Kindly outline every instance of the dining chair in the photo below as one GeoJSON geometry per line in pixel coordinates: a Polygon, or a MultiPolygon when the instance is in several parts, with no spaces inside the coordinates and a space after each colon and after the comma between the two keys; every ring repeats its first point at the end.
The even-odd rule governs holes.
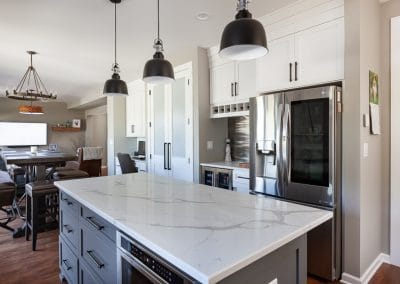
{"type": "Polygon", "coordinates": [[[117,155],[120,165],[122,174],[133,173],[137,173],[138,171],[138,169],[134,160],[133,161],[129,154],[125,153],[118,153],[117,155]]]}

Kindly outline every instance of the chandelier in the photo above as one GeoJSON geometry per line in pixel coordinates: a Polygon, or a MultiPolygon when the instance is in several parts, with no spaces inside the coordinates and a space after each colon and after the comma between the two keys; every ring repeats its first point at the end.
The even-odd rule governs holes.
{"type": "Polygon", "coordinates": [[[26,101],[39,101],[37,100],[45,101],[51,99],[56,99],[58,96],[49,93],[36,70],[33,66],[32,61],[32,56],[38,53],[34,51],[27,51],[30,57],[30,65],[17,86],[12,92],[6,91],[6,96],[12,99],[26,101]]]}

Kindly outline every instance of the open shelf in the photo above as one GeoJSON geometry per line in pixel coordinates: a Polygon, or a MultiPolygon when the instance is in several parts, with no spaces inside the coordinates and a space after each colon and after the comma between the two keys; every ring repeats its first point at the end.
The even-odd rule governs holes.
{"type": "Polygon", "coordinates": [[[52,131],[61,132],[77,132],[81,131],[81,128],[65,127],[57,127],[53,126],[52,129],[52,131]]]}

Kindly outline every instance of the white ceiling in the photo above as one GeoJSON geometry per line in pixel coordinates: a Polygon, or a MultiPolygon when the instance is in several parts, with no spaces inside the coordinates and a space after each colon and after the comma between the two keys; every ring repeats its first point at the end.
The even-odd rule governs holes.
{"type": "MultiPolygon", "coordinates": [[[[72,102],[84,96],[101,95],[104,82],[111,76],[111,64],[113,60],[113,4],[107,0],[0,0],[0,95],[3,95],[6,88],[14,88],[26,70],[28,63],[28,56],[25,50],[34,50],[41,53],[34,58],[34,64],[47,88],[58,93],[60,101],[72,102]]],[[[161,0],[161,37],[164,42],[165,54],[172,64],[195,46],[208,47],[217,44],[224,27],[234,17],[237,0],[161,0]],[[198,21],[195,15],[200,12],[207,12],[210,16],[208,21],[198,21]]],[[[144,63],[153,56],[152,46],[156,30],[156,0],[123,0],[118,7],[118,61],[122,70],[121,77],[127,82],[140,78],[144,63]]],[[[255,17],[259,17],[291,3],[296,0],[251,0],[250,10],[255,17]]]]}

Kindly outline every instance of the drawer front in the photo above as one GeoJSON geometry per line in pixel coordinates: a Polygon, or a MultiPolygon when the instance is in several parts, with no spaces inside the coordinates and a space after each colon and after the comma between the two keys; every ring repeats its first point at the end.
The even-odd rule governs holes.
{"type": "Polygon", "coordinates": [[[72,214],[80,215],[79,214],[79,207],[80,209],[79,203],[68,195],[61,191],[60,198],[60,204],[61,210],[68,211],[72,214]]]}
{"type": "Polygon", "coordinates": [[[59,239],[59,253],[60,255],[59,260],[59,264],[61,272],[61,273],[67,280],[69,284],[78,284],[78,260],[77,258],[67,244],[63,239],[61,236],[59,239]]]}
{"type": "Polygon", "coordinates": [[[116,258],[116,245],[104,235],[99,233],[93,226],[82,225],[80,229],[82,238],[81,256],[84,260],[89,268],[97,274],[106,283],[116,283],[116,269],[117,265],[116,258]]]}
{"type": "Polygon", "coordinates": [[[70,212],[70,210],[66,210],[62,209],[60,213],[60,232],[62,236],[66,238],[70,242],[73,247],[73,249],[74,249],[76,253],[78,248],[79,242],[79,216],[70,212]]]}
{"type": "Polygon", "coordinates": [[[116,228],[110,223],[103,218],[99,216],[92,211],[85,207],[82,207],[82,209],[81,222],[85,225],[93,229],[99,233],[100,234],[102,234],[107,237],[114,243],[115,243],[116,237],[116,228]]]}
{"type": "MultiPolygon", "coordinates": [[[[79,276],[79,284],[97,284],[106,283],[103,281],[93,272],[82,262],[80,263],[79,276]]],[[[113,282],[111,283],[115,283],[117,282],[113,282]]]]}

